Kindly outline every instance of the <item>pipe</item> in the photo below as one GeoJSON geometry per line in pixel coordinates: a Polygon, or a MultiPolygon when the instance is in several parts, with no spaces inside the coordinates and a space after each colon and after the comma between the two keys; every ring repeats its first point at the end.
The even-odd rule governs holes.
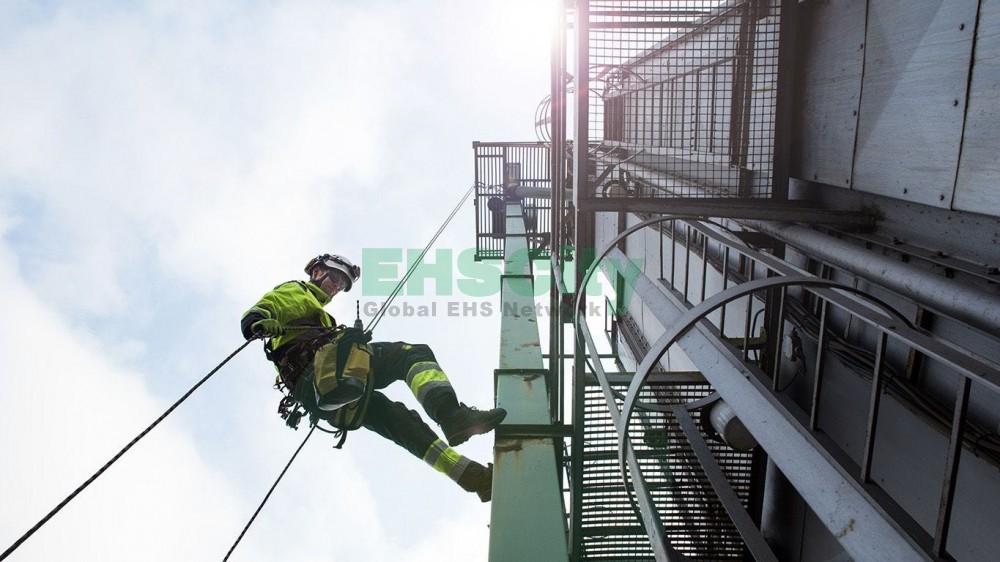
{"type": "Polygon", "coordinates": [[[802,250],[813,257],[820,259],[910,298],[940,313],[954,318],[989,334],[1000,333],[1000,294],[992,293],[963,282],[946,279],[935,273],[871,252],[864,251],[852,244],[804,226],[768,221],[746,220],[739,222],[802,250]]]}
{"type": "MultiPolygon", "coordinates": [[[[542,198],[547,199],[552,196],[552,189],[547,187],[538,187],[522,185],[518,184],[510,187],[509,192],[512,196],[522,198],[526,197],[533,198],[542,198]]],[[[572,189],[566,189],[566,193],[572,193],[572,189]]]]}

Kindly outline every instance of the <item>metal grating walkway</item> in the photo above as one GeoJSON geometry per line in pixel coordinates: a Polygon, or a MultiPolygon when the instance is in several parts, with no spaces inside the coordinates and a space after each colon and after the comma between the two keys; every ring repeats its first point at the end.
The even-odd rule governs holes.
{"type": "MultiPolygon", "coordinates": [[[[695,560],[743,560],[743,542],[711,487],[675,418],[659,412],[642,412],[633,423],[632,441],[670,541],[677,550],[695,560]]],[[[585,403],[585,445],[582,487],[583,505],[581,516],[583,527],[581,560],[631,561],[654,559],[647,534],[641,526],[625,493],[617,456],[617,438],[601,389],[595,384],[587,388],[585,403]]],[[[644,390],[642,400],[664,404],[680,404],[699,399],[712,393],[708,383],[685,380],[676,382],[656,382],[644,390]]],[[[721,444],[710,445],[731,484],[745,504],[749,491],[751,454],[736,452],[721,444]]],[[[623,392],[626,387],[622,384],[617,389],[623,392]]]]}

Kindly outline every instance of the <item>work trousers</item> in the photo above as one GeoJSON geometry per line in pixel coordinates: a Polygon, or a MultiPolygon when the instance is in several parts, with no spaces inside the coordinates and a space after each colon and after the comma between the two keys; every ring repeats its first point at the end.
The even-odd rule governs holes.
{"type": "Polygon", "coordinates": [[[438,422],[459,408],[455,392],[438,365],[431,349],[427,345],[401,342],[373,342],[372,370],[375,388],[368,406],[363,426],[396,443],[417,457],[431,463],[428,455],[440,448],[439,438],[417,412],[406,407],[403,403],[391,400],[377,389],[385,388],[396,381],[405,381],[431,419],[438,422]]]}
{"type": "MultiPolygon", "coordinates": [[[[433,421],[440,423],[459,411],[459,404],[448,378],[437,363],[433,353],[427,345],[401,342],[376,342],[370,344],[372,349],[371,366],[368,383],[374,386],[363,420],[364,427],[399,445],[438,471],[446,475],[468,491],[478,491],[480,483],[464,478],[468,468],[473,467],[483,470],[482,466],[458,453],[436,434],[417,412],[410,409],[400,402],[393,401],[376,389],[382,389],[397,381],[404,381],[433,421]]],[[[314,365],[310,365],[296,385],[294,396],[307,411],[323,419],[331,420],[331,414],[317,409],[312,380],[314,365]]]]}

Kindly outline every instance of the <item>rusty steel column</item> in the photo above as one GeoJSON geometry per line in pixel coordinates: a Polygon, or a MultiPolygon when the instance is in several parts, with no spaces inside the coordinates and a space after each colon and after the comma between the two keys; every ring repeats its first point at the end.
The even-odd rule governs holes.
{"type": "Polygon", "coordinates": [[[507,203],[504,269],[501,287],[501,345],[499,367],[495,372],[497,405],[509,411],[507,417],[497,431],[494,453],[495,458],[489,556],[490,562],[522,562],[527,560],[564,561],[569,560],[556,445],[561,442],[561,426],[553,423],[546,381],[548,370],[543,368],[542,355],[534,296],[534,285],[521,204],[515,201],[507,203]]]}

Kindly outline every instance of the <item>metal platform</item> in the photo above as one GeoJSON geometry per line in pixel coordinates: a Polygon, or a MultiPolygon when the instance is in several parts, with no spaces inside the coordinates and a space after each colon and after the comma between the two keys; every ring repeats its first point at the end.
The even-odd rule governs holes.
{"type": "MultiPolygon", "coordinates": [[[[693,560],[743,560],[743,542],[706,476],[677,419],[668,413],[642,412],[633,424],[632,437],[639,463],[648,475],[647,481],[669,539],[677,550],[693,560]]],[[[655,560],[650,543],[624,488],[617,456],[618,440],[601,390],[595,383],[586,390],[582,493],[582,537],[581,560],[630,561],[655,560]]],[[[683,376],[672,383],[667,374],[643,391],[642,400],[666,405],[687,403],[708,396],[712,388],[705,382],[694,382],[683,376]]],[[[709,445],[730,483],[744,502],[748,497],[752,454],[735,452],[719,442],[709,445]]],[[[618,383],[616,390],[624,392],[628,385],[618,383]]]]}

